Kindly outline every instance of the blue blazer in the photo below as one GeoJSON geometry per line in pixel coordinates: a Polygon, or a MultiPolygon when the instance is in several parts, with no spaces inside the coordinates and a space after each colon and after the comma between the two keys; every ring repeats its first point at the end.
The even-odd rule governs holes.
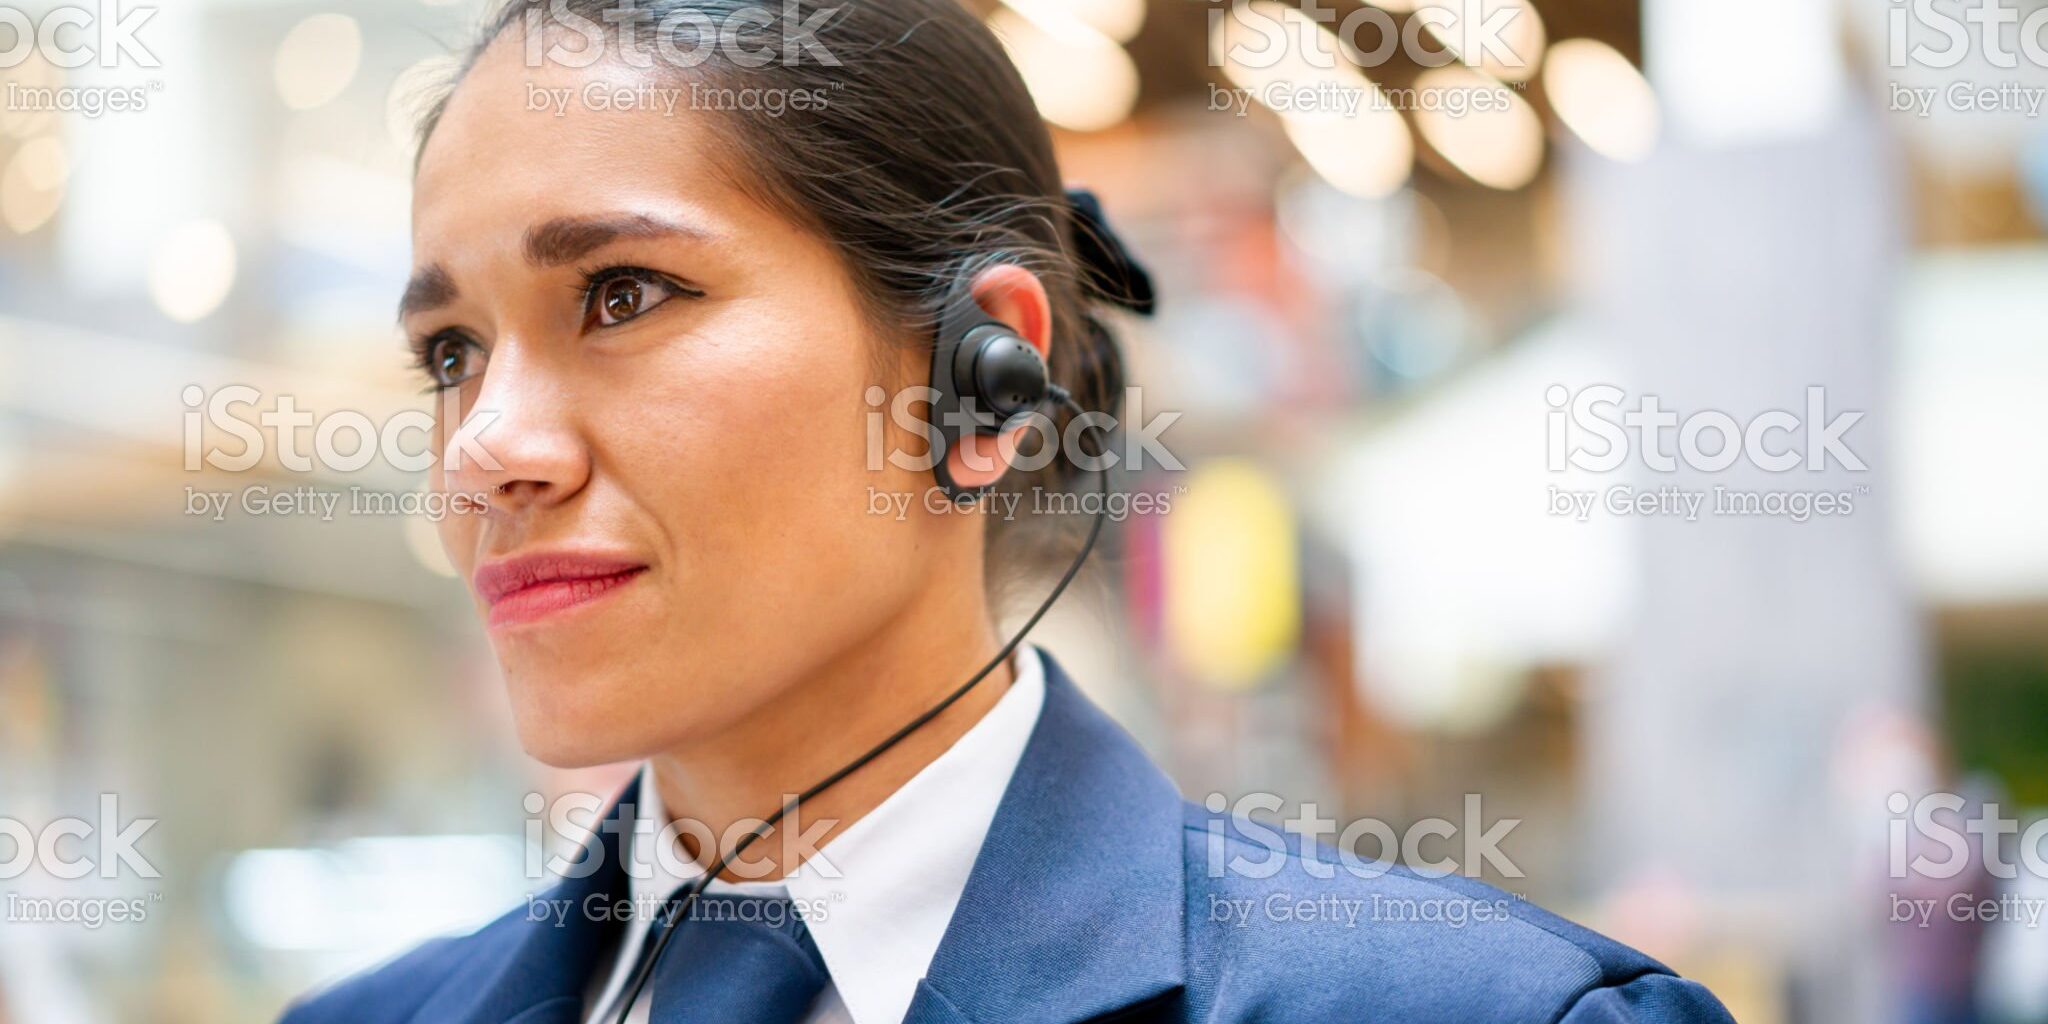
{"type": "MultiPolygon", "coordinates": [[[[1338,1021],[1546,1024],[1733,1024],[1710,993],[1642,954],[1476,881],[1456,876],[1430,880],[1400,867],[1366,879],[1338,867],[1331,879],[1311,875],[1298,847],[1282,849],[1274,831],[1222,818],[1187,802],[1126,733],[1090,703],[1048,656],[1046,702],[946,932],[906,1017],[908,1023],[1338,1021]],[[1211,871],[1214,843],[1255,863],[1275,858],[1278,871],[1211,871]],[[1348,901],[1356,917],[1328,911],[1348,901]]],[[[468,936],[433,941],[389,964],[317,994],[286,1011],[285,1024],[579,1024],[587,983],[609,953],[618,927],[571,914],[562,922],[528,922],[523,907],[468,936]]],[[[604,869],[559,884],[547,897],[580,901],[594,894],[626,894],[621,859],[608,849],[604,869]]],[[[594,842],[615,844],[620,830],[600,830],[594,842]]]]}

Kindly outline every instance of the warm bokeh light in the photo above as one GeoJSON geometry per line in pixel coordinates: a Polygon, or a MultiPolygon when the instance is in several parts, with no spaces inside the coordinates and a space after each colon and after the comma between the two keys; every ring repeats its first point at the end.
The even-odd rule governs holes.
{"type": "Polygon", "coordinates": [[[1146,9],[1144,0],[1003,0],[1004,5],[1028,17],[1065,16],[1078,19],[1102,34],[1119,43],[1127,43],[1137,35],[1144,25],[1146,9]]]}
{"type": "Polygon", "coordinates": [[[213,220],[200,220],[181,225],[158,243],[148,273],[149,291],[153,301],[166,316],[181,323],[197,322],[217,310],[234,286],[237,267],[236,247],[226,228],[213,220]]]}
{"type": "Polygon", "coordinates": [[[1543,126],[1532,108],[1510,87],[1464,67],[1453,65],[1424,72],[1417,80],[1418,93],[1440,97],[1414,113],[1417,126],[1424,139],[1447,161],[1476,182],[1498,189],[1511,190],[1528,185],[1541,167],[1544,148],[1543,126]],[[1449,107],[1448,98],[1462,93],[1466,107],[1460,111],[1449,107]]]}
{"type": "Polygon", "coordinates": [[[70,168],[70,159],[62,142],[54,136],[45,136],[28,141],[22,146],[0,174],[0,217],[13,232],[26,234],[48,222],[62,204],[70,168]]]}
{"type": "Polygon", "coordinates": [[[1614,160],[1639,161],[1654,150],[1661,125],[1654,92],[1639,70],[1613,47],[1593,39],[1568,39],[1551,47],[1542,76],[1546,96],[1561,121],[1593,150],[1614,160]]]}
{"type": "Polygon", "coordinates": [[[1405,125],[1397,115],[1385,111],[1384,115],[1349,119],[1338,117],[1287,117],[1283,122],[1287,136],[1315,172],[1330,184],[1350,194],[1366,198],[1383,198],[1399,190],[1409,179],[1414,147],[1405,125]]]}
{"type": "Polygon", "coordinates": [[[1275,88],[1311,89],[1321,84],[1349,88],[1366,79],[1354,63],[1335,57],[1343,51],[1335,33],[1299,10],[1270,0],[1254,0],[1217,21],[1209,37],[1209,60],[1238,88],[1250,90],[1264,103],[1275,88]],[[1280,26],[1281,43],[1268,34],[1274,25],[1280,26]],[[1285,46],[1277,54],[1270,51],[1276,46],[1285,46]],[[1304,43],[1315,39],[1313,47],[1304,43]]]}
{"type": "MultiPolygon", "coordinates": [[[[1239,58],[1262,53],[1271,41],[1239,17],[1224,18],[1210,40],[1211,59],[1231,82],[1281,117],[1288,138],[1313,170],[1332,185],[1354,195],[1375,199],[1391,194],[1408,181],[1413,159],[1413,146],[1407,126],[1364,72],[1348,60],[1333,59],[1324,67],[1300,45],[1292,45],[1269,61],[1263,57],[1239,58]]],[[[1301,40],[1320,36],[1320,52],[1333,55],[1342,52],[1334,34],[1301,12],[1266,0],[1256,0],[1246,8],[1250,13],[1282,25],[1289,38],[1301,40]]]]}
{"type": "Polygon", "coordinates": [[[1533,76],[1543,60],[1547,35],[1543,20],[1529,0],[1433,0],[1413,6],[1415,16],[1424,18],[1429,35],[1463,63],[1501,81],[1521,82],[1533,76]]]}
{"type": "Polygon", "coordinates": [[[1011,8],[998,9],[987,21],[1019,69],[1042,116],[1056,125],[1076,131],[1098,131],[1116,125],[1129,116],[1138,96],[1139,76],[1135,63],[1119,44],[1082,20],[1064,14],[1055,7],[1048,7],[1026,16],[1011,8]]]}
{"type": "Polygon", "coordinates": [[[341,94],[353,80],[360,66],[362,47],[361,32],[354,18],[338,13],[324,13],[307,17],[290,30],[279,45],[274,62],[275,79],[280,98],[289,107],[296,110],[309,110],[322,106],[341,94]]]}

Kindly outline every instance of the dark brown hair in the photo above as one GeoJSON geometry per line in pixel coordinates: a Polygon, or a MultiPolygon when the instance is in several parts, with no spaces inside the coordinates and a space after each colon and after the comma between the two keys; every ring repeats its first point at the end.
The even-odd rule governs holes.
{"type": "MultiPolygon", "coordinates": [[[[1099,240],[1066,200],[1049,135],[1019,74],[990,30],[952,0],[513,0],[491,15],[457,71],[456,83],[492,43],[513,31],[529,56],[559,42],[572,54],[579,33],[586,45],[616,44],[622,32],[633,32],[636,49],[655,58],[650,73],[686,78],[725,97],[810,94],[810,104],[723,103],[715,120],[736,155],[735,185],[835,244],[877,325],[927,340],[953,285],[998,262],[1016,263],[1038,274],[1048,294],[1054,321],[1050,373],[1086,409],[1115,414],[1123,388],[1121,355],[1097,312],[1111,300],[1077,256],[1099,240]],[[660,46],[693,59],[663,62],[660,46]]],[[[998,587],[1019,556],[1057,553],[1045,531],[995,516],[989,523],[989,579],[998,587]]],[[[1078,473],[1062,458],[1036,473],[1009,473],[1003,490],[1069,489],[1078,473]]],[[[1086,525],[1084,515],[1039,515],[1040,525],[1063,533],[1086,525]]],[[[446,93],[423,118],[421,149],[447,106],[446,93]]]]}

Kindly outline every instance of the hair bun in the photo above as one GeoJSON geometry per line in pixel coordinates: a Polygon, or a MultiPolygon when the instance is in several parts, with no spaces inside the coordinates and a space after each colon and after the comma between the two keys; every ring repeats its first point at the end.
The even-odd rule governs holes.
{"type": "Polygon", "coordinates": [[[1151,316],[1157,307],[1150,274],[1136,259],[1121,238],[1110,226],[1098,197],[1086,188],[1066,189],[1067,202],[1075,217],[1075,255],[1089,286],[1109,302],[1143,316],[1151,316]]]}

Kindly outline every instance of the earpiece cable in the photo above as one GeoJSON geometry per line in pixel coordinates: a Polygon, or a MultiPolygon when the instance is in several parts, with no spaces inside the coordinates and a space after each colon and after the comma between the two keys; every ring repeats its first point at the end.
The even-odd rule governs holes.
{"type": "MultiPolygon", "coordinates": [[[[653,944],[644,949],[619,1006],[614,1024],[625,1024],[674,934],[706,887],[719,876],[755,841],[769,832],[804,801],[814,797],[861,769],[952,706],[1008,659],[1078,575],[1097,542],[1105,521],[1108,503],[1109,475],[1105,464],[1094,468],[1102,501],[1083,544],[1074,560],[1034,613],[982,669],[946,697],[851,762],[788,801],[738,842],[700,877],[684,885],[670,899],[653,944]]],[[[1066,389],[1049,383],[1047,396],[1079,418],[1087,415],[1066,389]]]]}

